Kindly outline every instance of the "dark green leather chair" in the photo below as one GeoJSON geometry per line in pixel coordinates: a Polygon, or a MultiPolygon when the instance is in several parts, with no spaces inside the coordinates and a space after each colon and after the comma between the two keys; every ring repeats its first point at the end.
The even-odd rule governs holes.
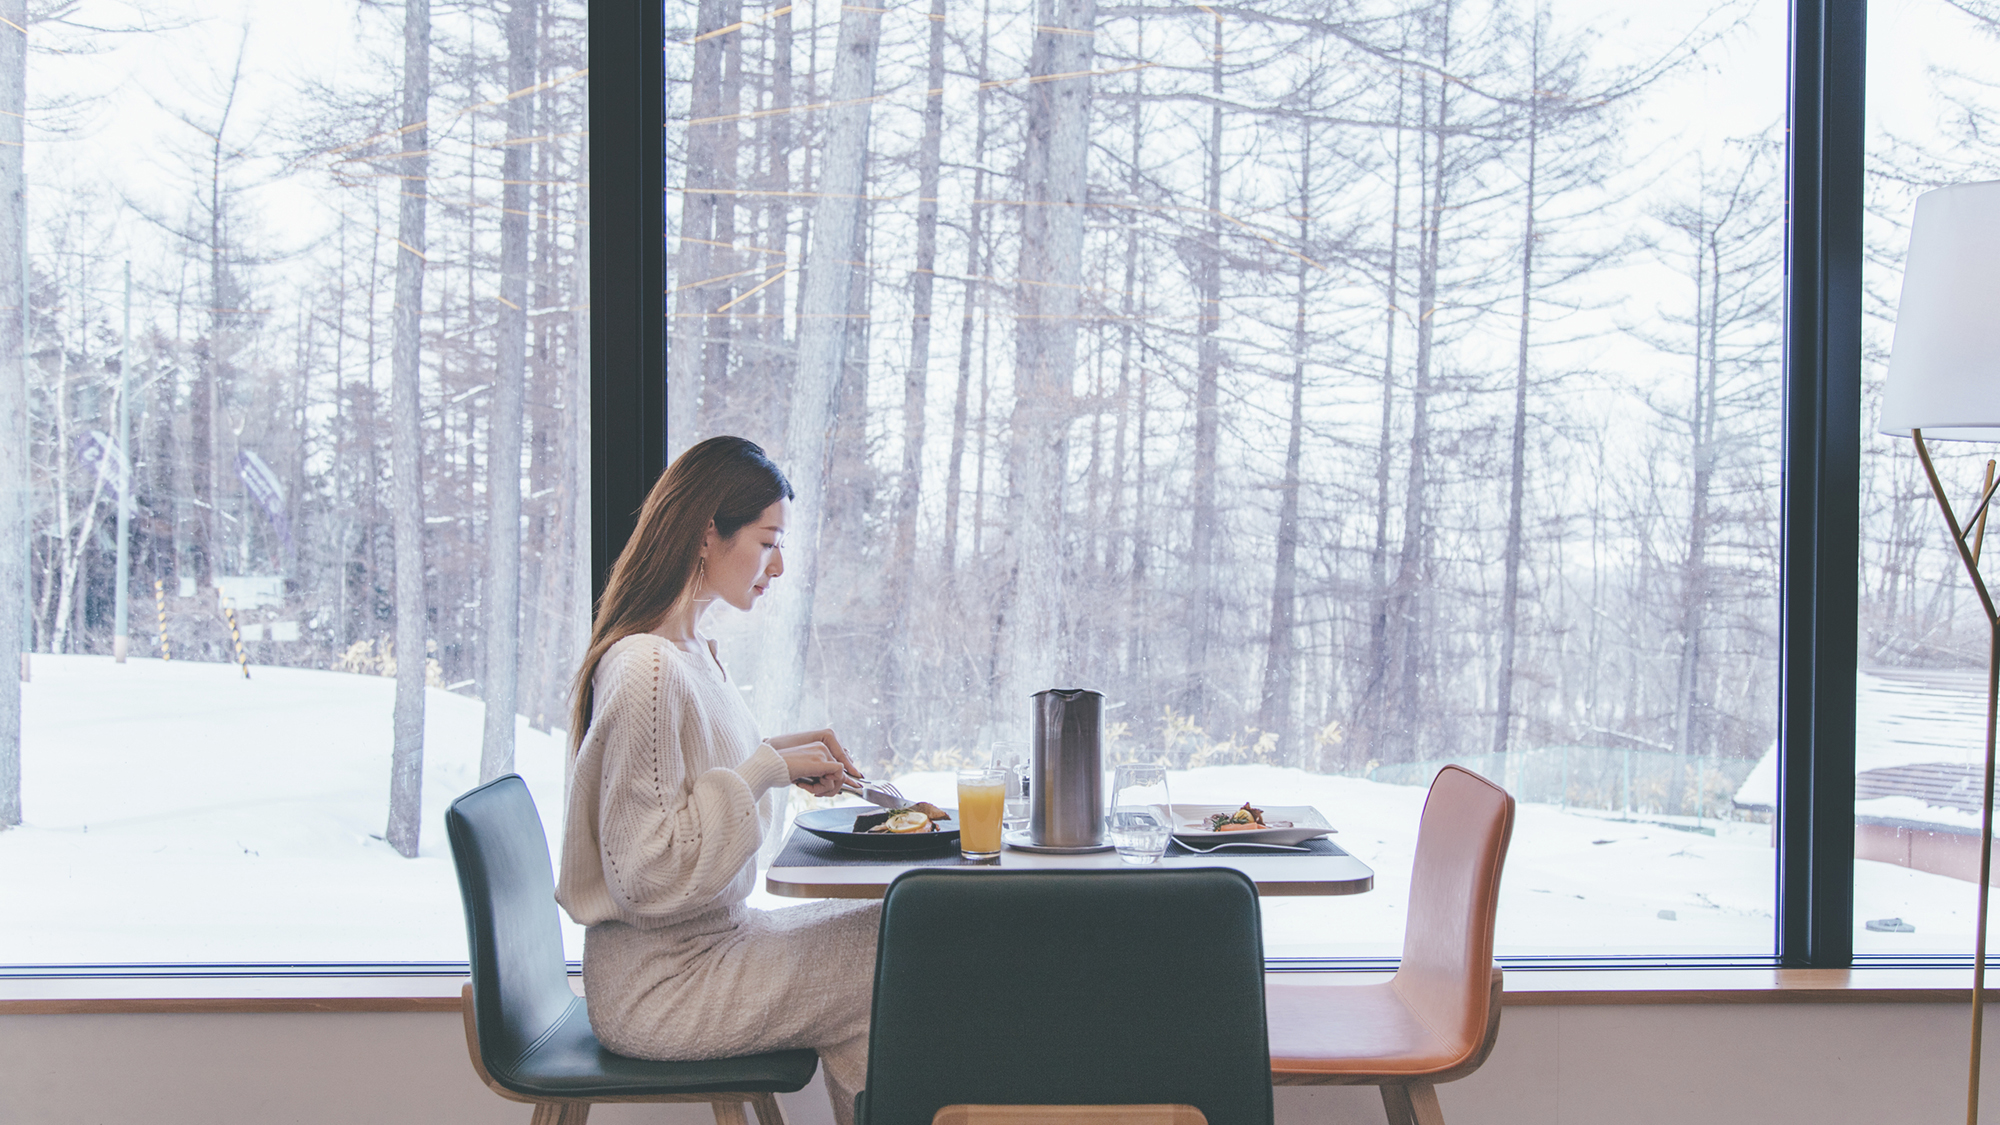
{"type": "Polygon", "coordinates": [[[1273,1110],[1266,1028],[1259,902],[1252,880],[1228,868],[981,872],[916,869],[898,878],[887,891],[881,919],[866,1089],[857,1099],[857,1125],[933,1125],[934,1118],[973,1125],[1041,1120],[1271,1125],[1273,1110]],[[1104,1109],[1111,1106],[1148,1107],[1148,1112],[1104,1109]],[[1006,1107],[1048,1107],[1031,1114],[1006,1107]]]}
{"type": "Polygon", "coordinates": [[[519,775],[507,775],[468,791],[450,805],[445,818],[466,916],[471,981],[463,989],[463,1010],[471,1061],[485,1083],[505,1098],[534,1104],[533,1125],[584,1125],[592,1102],[710,1102],[719,1125],[744,1125],[743,1103],[754,1105],[761,1125],[785,1125],[774,1094],[801,1090],[816,1072],[817,1054],[807,1049],[701,1062],[657,1062],[621,1056],[605,1049],[592,1033],[584,1002],[571,988],[561,938],[548,845],[533,799],[519,775]]]}

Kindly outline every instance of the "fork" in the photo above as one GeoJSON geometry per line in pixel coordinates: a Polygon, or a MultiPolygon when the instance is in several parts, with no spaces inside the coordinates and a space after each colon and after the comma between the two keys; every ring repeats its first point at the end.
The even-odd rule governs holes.
{"type": "Polygon", "coordinates": [[[1261,849],[1304,853],[1311,850],[1305,846],[1253,841],[1228,841],[1204,847],[1197,846],[1175,836],[1172,841],[1180,847],[1199,854],[1208,854],[1226,849],[1261,849]]]}
{"type": "Polygon", "coordinates": [[[909,803],[907,798],[892,783],[849,779],[843,782],[842,792],[865,797],[870,789],[895,801],[900,805],[909,803]]]}

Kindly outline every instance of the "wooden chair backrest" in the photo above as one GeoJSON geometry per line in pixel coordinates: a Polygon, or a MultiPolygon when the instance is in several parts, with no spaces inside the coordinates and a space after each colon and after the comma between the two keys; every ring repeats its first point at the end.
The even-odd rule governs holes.
{"type": "Polygon", "coordinates": [[[1454,765],[1442,768],[1433,781],[1421,819],[1411,883],[1403,956],[1393,984],[1402,998],[1435,1032],[1453,1039],[1466,1054],[1476,1052],[1487,1038],[1495,989],[1492,955],[1499,888],[1514,817],[1514,800],[1502,788],[1470,771],[1454,765]]]}

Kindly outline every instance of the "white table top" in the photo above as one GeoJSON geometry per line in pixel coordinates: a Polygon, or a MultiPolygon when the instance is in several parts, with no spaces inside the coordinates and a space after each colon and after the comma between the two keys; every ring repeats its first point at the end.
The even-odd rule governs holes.
{"type": "MultiPolygon", "coordinates": [[[[1182,867],[1228,867],[1242,872],[1252,879],[1263,896],[1322,896],[1359,894],[1373,888],[1373,869],[1351,855],[1196,855],[1171,852],[1155,864],[1143,867],[1124,864],[1113,851],[1076,855],[1036,854],[1009,848],[1003,852],[1000,864],[926,865],[938,869],[976,871],[1147,869],[1182,867]]],[[[888,862],[832,866],[773,866],[766,871],[766,889],[775,895],[799,898],[880,899],[897,876],[920,865],[888,862]]]]}

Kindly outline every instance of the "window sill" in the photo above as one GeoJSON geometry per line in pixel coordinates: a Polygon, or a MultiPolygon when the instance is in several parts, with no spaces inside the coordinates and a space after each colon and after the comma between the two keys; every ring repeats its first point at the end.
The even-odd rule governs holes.
{"type": "Polygon", "coordinates": [[[373,1012],[377,1013],[458,1012],[463,973],[420,976],[349,976],[70,977],[0,979],[0,1016],[86,1014],[289,1013],[373,1012]]]}
{"type": "MultiPolygon", "coordinates": [[[[100,1014],[441,1013],[458,1012],[462,974],[380,976],[158,977],[0,979],[0,1016],[100,1014]]],[[[1504,1003],[1511,1007],[1616,1005],[1779,1004],[1806,1003],[1970,1003],[1969,969],[1909,968],[1836,970],[1735,969],[1509,970],[1504,1003]]],[[[1341,984],[1387,980],[1388,974],[1342,973],[1341,984]]],[[[2000,970],[1994,970],[1990,983],[2000,1004],[2000,970]]]]}

